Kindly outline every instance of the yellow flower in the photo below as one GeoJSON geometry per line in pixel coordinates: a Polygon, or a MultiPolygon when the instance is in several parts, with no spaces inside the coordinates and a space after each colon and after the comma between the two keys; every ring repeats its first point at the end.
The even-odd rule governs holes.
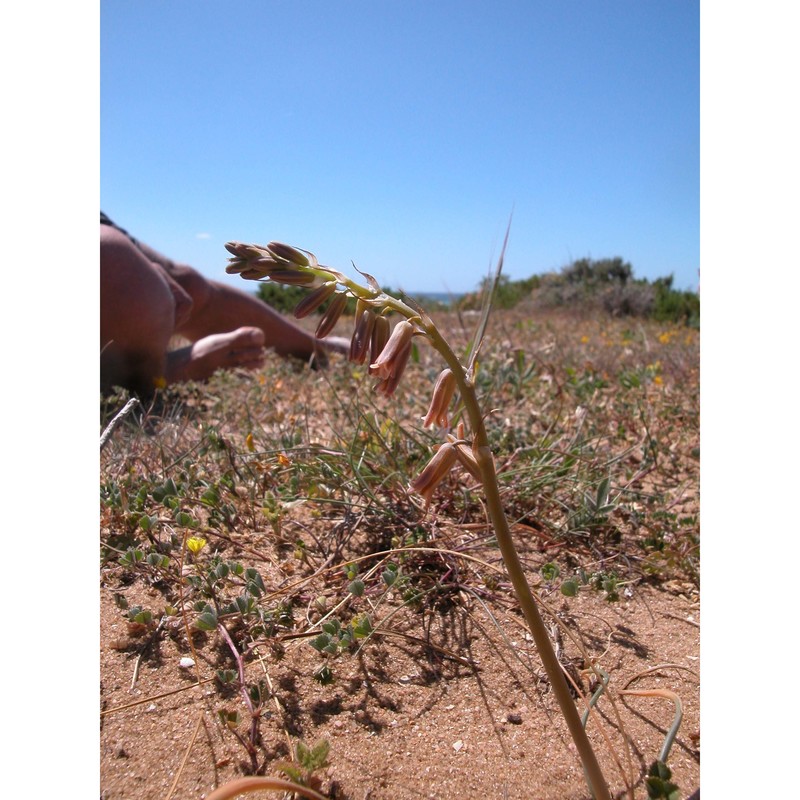
{"type": "Polygon", "coordinates": [[[585,344],[589,342],[590,340],[588,335],[583,335],[581,338],[581,343],[585,344]]]}
{"type": "Polygon", "coordinates": [[[245,442],[247,449],[252,453],[255,449],[254,439],[252,433],[248,433],[246,437],[245,442]]]}
{"type": "Polygon", "coordinates": [[[287,467],[291,465],[291,461],[285,454],[281,453],[277,456],[280,466],[287,467]]]}
{"type": "Polygon", "coordinates": [[[192,553],[196,555],[198,553],[206,546],[207,542],[204,538],[198,537],[190,537],[186,542],[186,546],[192,553]]]}
{"type": "Polygon", "coordinates": [[[164,376],[155,377],[153,382],[156,389],[163,389],[168,385],[164,376]]]}

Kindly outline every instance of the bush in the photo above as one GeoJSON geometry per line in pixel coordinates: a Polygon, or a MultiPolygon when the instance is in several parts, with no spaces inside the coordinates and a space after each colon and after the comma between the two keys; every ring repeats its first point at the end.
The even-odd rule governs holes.
{"type": "MultiPolygon", "coordinates": [[[[652,281],[634,279],[632,266],[619,257],[596,260],[584,258],[571,262],[558,273],[553,272],[513,281],[502,275],[497,288],[496,307],[510,308],[529,298],[535,308],[568,308],[579,313],[603,311],[616,317],[633,316],[699,327],[700,310],[699,295],[688,291],[680,292],[672,289],[673,276],[652,281]]],[[[489,284],[489,279],[484,279],[478,292],[465,295],[458,305],[462,309],[480,309],[482,294],[489,284]]]]}
{"type": "Polygon", "coordinates": [[[659,279],[654,283],[655,295],[654,309],[652,314],[653,318],[659,321],[674,322],[696,328],[700,328],[700,299],[698,294],[690,291],[679,291],[672,289],[673,276],[666,278],[659,279]]]}

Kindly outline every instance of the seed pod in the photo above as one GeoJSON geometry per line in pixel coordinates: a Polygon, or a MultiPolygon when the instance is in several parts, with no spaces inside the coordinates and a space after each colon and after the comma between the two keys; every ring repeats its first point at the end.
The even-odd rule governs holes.
{"type": "Polygon", "coordinates": [[[347,304],[348,296],[342,292],[334,295],[328,307],[319,322],[314,335],[318,338],[324,338],[331,332],[344,310],[347,304]]]}
{"type": "Polygon", "coordinates": [[[294,316],[298,319],[304,318],[317,309],[336,291],[336,281],[329,281],[305,296],[294,309],[294,316]]]}

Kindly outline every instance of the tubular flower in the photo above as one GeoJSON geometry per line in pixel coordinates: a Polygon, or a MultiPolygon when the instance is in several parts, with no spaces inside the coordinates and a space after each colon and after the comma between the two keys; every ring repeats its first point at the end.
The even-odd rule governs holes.
{"type": "Polygon", "coordinates": [[[401,363],[401,356],[407,345],[409,345],[414,334],[414,327],[408,320],[401,320],[394,328],[385,346],[376,360],[370,366],[376,375],[384,381],[394,376],[398,369],[402,372],[408,357],[406,353],[405,358],[401,363]]]}
{"type": "Polygon", "coordinates": [[[387,397],[392,395],[399,384],[410,356],[412,345],[410,340],[398,355],[395,364],[395,371],[392,376],[384,380],[380,380],[375,387],[375,390],[387,397]]]}
{"type": "Polygon", "coordinates": [[[332,330],[347,305],[348,297],[343,293],[339,293],[334,295],[327,309],[320,320],[314,335],[321,339],[327,336],[332,330]]]}
{"type": "Polygon", "coordinates": [[[448,367],[442,371],[437,378],[434,388],[428,412],[423,421],[423,427],[427,428],[433,425],[445,427],[449,424],[448,412],[449,406],[454,394],[457,384],[455,376],[448,367]]]}
{"type": "Polygon", "coordinates": [[[368,306],[359,301],[357,304],[355,328],[351,340],[349,359],[352,362],[363,364],[367,356],[376,319],[376,313],[368,306]]]}
{"type": "MultiPolygon", "coordinates": [[[[372,332],[370,343],[370,365],[376,361],[388,341],[390,333],[390,324],[388,319],[381,315],[376,317],[372,332]]],[[[368,371],[370,375],[376,372],[371,365],[368,371]]]]}
{"type": "Polygon", "coordinates": [[[294,316],[298,319],[304,318],[317,309],[336,291],[336,281],[329,281],[305,296],[297,305],[294,310],[294,316]]]}
{"type": "Polygon", "coordinates": [[[423,470],[409,485],[410,490],[419,494],[424,498],[426,509],[430,503],[433,493],[440,482],[447,476],[457,459],[456,448],[451,442],[443,443],[423,470]]]}

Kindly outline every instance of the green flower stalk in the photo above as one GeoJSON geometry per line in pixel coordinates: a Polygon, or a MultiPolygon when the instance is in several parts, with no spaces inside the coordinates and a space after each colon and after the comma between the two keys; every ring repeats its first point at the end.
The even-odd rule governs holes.
{"type": "MultiPolygon", "coordinates": [[[[443,357],[447,367],[438,377],[424,425],[447,427],[449,423],[448,409],[457,388],[471,430],[472,440],[465,439],[463,423],[459,423],[457,435],[449,434],[421,473],[409,483],[409,488],[423,497],[426,510],[437,487],[457,463],[483,486],[487,508],[508,574],[582,763],[591,793],[596,800],[611,800],[609,789],[570,693],[569,688],[521,564],[502,503],[495,466],[474,384],[475,362],[486,327],[490,305],[485,306],[468,365],[464,366],[426,313],[414,303],[410,305],[383,292],[373,277],[361,272],[368,285],[356,283],[341,273],[320,265],[313,253],[274,242],[265,247],[231,242],[225,246],[232,255],[227,271],[247,279],[266,279],[314,288],[336,283],[335,291],[326,290],[325,298],[332,296],[331,302],[317,329],[316,335],[321,338],[330,332],[344,309],[348,296],[358,298],[358,309],[351,347],[351,358],[361,364],[370,353],[369,373],[377,378],[376,391],[388,396],[397,388],[410,356],[413,337],[421,336],[443,357]],[[387,336],[389,326],[385,316],[393,311],[404,317],[387,336]],[[301,274],[306,276],[307,284],[301,282],[301,274]]],[[[495,286],[502,266],[502,254],[495,278],[495,286]]],[[[301,301],[302,313],[309,307],[301,301]]]]}

